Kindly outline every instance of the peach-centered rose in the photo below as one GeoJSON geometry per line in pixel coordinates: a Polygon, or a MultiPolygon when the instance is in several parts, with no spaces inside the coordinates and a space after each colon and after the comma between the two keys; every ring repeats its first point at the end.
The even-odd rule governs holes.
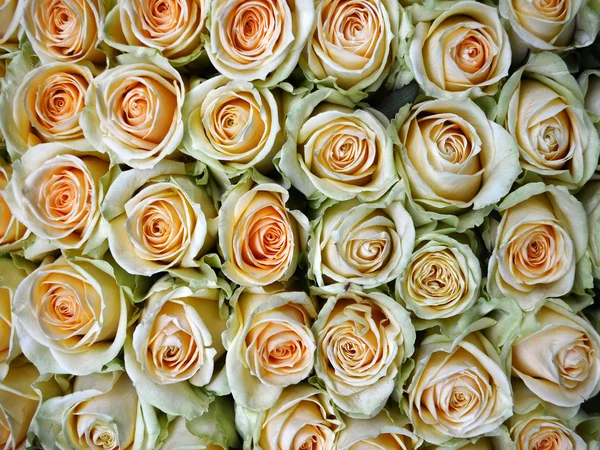
{"type": "Polygon", "coordinates": [[[208,11],[210,2],[206,0],[125,0],[119,2],[117,6],[108,14],[104,30],[106,43],[125,52],[137,50],[141,47],[157,50],[175,65],[183,65],[199,56],[201,51],[201,36],[208,11]]]}
{"type": "Polygon", "coordinates": [[[23,23],[27,36],[37,54],[44,63],[55,61],[66,62],[72,62],[89,61],[93,63],[102,64],[106,61],[106,57],[97,47],[101,40],[101,31],[105,13],[103,3],[97,0],[33,0],[27,3],[23,23]]]}
{"type": "Polygon", "coordinates": [[[519,420],[515,417],[509,421],[515,423],[512,427],[511,434],[514,441],[516,450],[563,450],[567,449],[572,450],[584,450],[588,447],[584,440],[577,434],[561,423],[561,421],[553,417],[547,416],[535,416],[519,420]]]}
{"type": "Polygon", "coordinates": [[[407,418],[399,414],[393,406],[389,410],[384,410],[376,416],[370,419],[357,419],[345,418],[345,428],[341,431],[338,443],[338,450],[374,450],[378,449],[393,450],[415,450],[420,447],[423,441],[411,431],[407,418]]]}
{"type": "Polygon", "coordinates": [[[472,1],[461,1],[455,3],[442,13],[433,21],[419,21],[415,27],[415,31],[409,52],[415,78],[428,95],[437,97],[466,96],[476,97],[496,94],[499,81],[507,76],[511,61],[511,49],[507,34],[503,28],[496,8],[472,1]]]}
{"type": "Polygon", "coordinates": [[[30,231],[20,222],[16,218],[12,213],[6,201],[3,196],[2,192],[8,184],[10,175],[12,172],[12,166],[0,166],[0,251],[11,251],[16,249],[21,246],[22,242],[30,235],[30,231]]]}
{"type": "Polygon", "coordinates": [[[535,314],[539,329],[525,334],[512,346],[512,364],[513,374],[522,380],[532,392],[543,400],[556,405],[567,407],[579,406],[583,402],[597,393],[600,388],[600,336],[586,320],[570,312],[565,306],[550,300],[535,314]]]}
{"type": "Polygon", "coordinates": [[[219,245],[225,258],[223,271],[228,278],[239,284],[249,286],[261,286],[289,279],[294,273],[302,246],[301,233],[309,225],[306,218],[301,212],[288,210],[285,204],[289,195],[287,190],[274,183],[254,184],[252,180],[239,182],[227,195],[219,213],[219,245]]]}
{"type": "Polygon", "coordinates": [[[321,81],[331,77],[340,88],[347,90],[375,90],[382,84],[394,65],[399,27],[400,8],[397,2],[386,0],[324,0],[318,3],[316,14],[316,25],[311,39],[306,46],[300,62],[308,77],[321,81]]]}

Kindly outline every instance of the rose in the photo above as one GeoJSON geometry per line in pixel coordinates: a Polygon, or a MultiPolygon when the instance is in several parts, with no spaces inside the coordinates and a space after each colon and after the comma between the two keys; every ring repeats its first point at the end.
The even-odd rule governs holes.
{"type": "Polygon", "coordinates": [[[503,28],[496,8],[472,1],[459,1],[446,9],[441,8],[435,17],[428,11],[423,11],[423,17],[419,17],[417,10],[413,20],[416,24],[408,55],[416,81],[427,95],[435,97],[477,97],[496,94],[499,82],[507,76],[511,61],[511,49],[507,34],[503,28]]]}
{"type": "Polygon", "coordinates": [[[62,141],[75,148],[83,149],[90,146],[83,140],[83,134],[79,121],[80,114],[85,104],[86,91],[93,78],[91,69],[83,64],[65,63],[49,63],[35,68],[21,53],[14,59],[15,71],[8,77],[0,102],[0,106],[8,112],[0,117],[0,123],[9,151],[13,157],[20,157],[30,148],[42,142],[62,141]],[[29,66],[33,69],[25,74],[19,69],[29,66]]]}
{"type": "Polygon", "coordinates": [[[87,61],[97,64],[106,64],[106,56],[97,48],[101,41],[100,33],[104,20],[105,12],[103,2],[98,0],[31,0],[26,3],[22,24],[34,51],[43,63],[48,63],[56,61],[65,62],[76,62],[87,61]]]}
{"type": "Polygon", "coordinates": [[[478,331],[467,334],[476,324],[465,331],[465,335],[459,337],[453,342],[442,336],[432,335],[422,342],[415,355],[416,364],[408,390],[408,397],[402,400],[402,404],[417,434],[428,442],[438,445],[443,444],[454,438],[471,438],[494,431],[506,419],[512,415],[512,395],[509,381],[500,364],[500,358],[494,346],[478,331]]]}
{"type": "Polygon", "coordinates": [[[229,178],[235,177],[251,167],[266,173],[272,168],[272,158],[283,142],[283,114],[280,96],[276,93],[265,88],[256,88],[250,82],[232,81],[223,76],[217,76],[201,83],[190,90],[186,96],[182,114],[186,129],[186,134],[184,140],[185,152],[191,156],[204,162],[218,175],[222,174],[229,178]]]}
{"type": "Polygon", "coordinates": [[[547,416],[528,415],[530,416],[515,416],[509,420],[511,427],[511,434],[517,450],[534,449],[542,448],[550,450],[557,450],[567,448],[575,450],[586,450],[587,446],[584,440],[577,434],[565,426],[561,421],[554,417],[547,416]]]}
{"type": "Polygon", "coordinates": [[[593,278],[600,279],[600,181],[593,181],[588,183],[578,195],[578,198],[584,207],[587,216],[589,236],[587,253],[592,263],[593,278]]]}
{"type": "Polygon", "coordinates": [[[178,147],[183,137],[183,123],[181,117],[181,110],[184,94],[184,87],[182,79],[178,72],[162,57],[141,59],[128,55],[122,55],[117,59],[122,64],[104,72],[93,80],[87,92],[86,105],[81,116],[81,124],[85,137],[98,149],[110,153],[115,162],[121,162],[137,169],[152,168],[156,163],[174,152],[178,147]]]}
{"type": "Polygon", "coordinates": [[[310,40],[305,47],[300,60],[300,64],[308,80],[328,85],[332,84],[344,90],[346,94],[359,100],[369,92],[377,90],[389,75],[394,66],[398,44],[398,37],[400,26],[400,8],[398,3],[390,0],[361,0],[350,2],[335,0],[321,0],[316,8],[316,23],[310,40]]]}
{"type": "Polygon", "coordinates": [[[46,143],[30,148],[21,159],[13,163],[13,173],[10,181],[3,192],[4,199],[15,217],[37,236],[50,241],[60,249],[77,249],[86,254],[99,247],[106,238],[100,207],[103,200],[106,187],[105,176],[110,168],[107,156],[92,150],[77,150],[58,143],[46,143]]]}
{"type": "Polygon", "coordinates": [[[532,59],[511,76],[502,90],[498,105],[497,121],[506,128],[515,139],[519,147],[521,165],[524,170],[536,174],[547,183],[564,185],[571,189],[576,189],[586,183],[594,173],[600,153],[600,138],[584,108],[583,95],[575,79],[569,74],[567,66],[560,57],[549,53],[543,53],[532,59]]]}
{"type": "Polygon", "coordinates": [[[420,447],[423,441],[408,429],[408,420],[394,411],[388,411],[384,410],[376,416],[370,419],[353,419],[349,418],[345,420],[345,428],[341,431],[338,444],[338,450],[382,449],[393,450],[414,450],[420,447]]]}
{"type": "Polygon", "coordinates": [[[230,301],[234,312],[228,323],[227,331],[224,335],[224,341],[228,350],[226,362],[227,375],[235,402],[241,406],[255,410],[264,410],[273,406],[285,387],[299,383],[311,373],[314,361],[315,341],[310,328],[317,313],[314,301],[303,292],[280,292],[280,288],[265,290],[255,289],[238,289],[230,301]]]}
{"type": "Polygon", "coordinates": [[[117,283],[112,267],[105,261],[82,258],[68,259],[62,256],[55,261],[42,265],[28,276],[19,286],[13,297],[13,311],[18,340],[24,354],[43,373],[63,373],[83,375],[98,371],[118,355],[125,340],[129,306],[123,290],[117,283]]]}
{"type": "Polygon", "coordinates": [[[256,183],[247,176],[228,192],[221,206],[218,219],[219,237],[219,245],[225,262],[222,269],[224,274],[235,283],[245,286],[264,286],[277,281],[284,281],[290,278],[295,271],[299,255],[305,245],[308,220],[300,211],[287,209],[286,204],[290,195],[286,189],[266,179],[256,183]]]}
{"type": "Polygon", "coordinates": [[[18,0],[4,0],[0,6],[0,45],[11,45],[18,44],[19,40],[18,35],[19,27],[24,11],[25,3],[18,0]]]}
{"type": "Polygon", "coordinates": [[[23,224],[18,221],[12,213],[4,197],[2,192],[6,187],[12,173],[12,166],[8,165],[4,165],[4,161],[0,158],[0,252],[8,252],[18,250],[23,246],[25,240],[29,237],[31,233],[23,224]]]}
{"type": "Polygon", "coordinates": [[[379,413],[394,390],[401,390],[404,379],[399,373],[402,365],[413,353],[416,334],[408,313],[390,297],[378,292],[361,293],[350,289],[347,293],[328,298],[312,328],[317,340],[317,351],[315,365],[316,374],[322,379],[330,395],[338,408],[349,416],[358,418],[371,417],[379,413]]]}
{"type": "Polygon", "coordinates": [[[586,320],[572,313],[565,303],[550,299],[535,315],[537,326],[524,328],[520,337],[513,343],[511,363],[513,375],[521,379],[530,391],[543,400],[552,404],[564,407],[575,407],[598,393],[600,389],[600,336],[586,320]]]}
{"type": "Polygon", "coordinates": [[[423,231],[417,238],[414,250],[406,269],[396,282],[396,298],[420,318],[426,320],[444,319],[457,316],[472,307],[479,297],[481,278],[480,262],[470,246],[442,233],[423,231]]]}
{"type": "Polygon", "coordinates": [[[223,302],[226,295],[230,295],[230,288],[223,280],[219,280],[213,270],[205,264],[197,271],[189,271],[190,279],[183,280],[166,275],[154,284],[146,297],[146,303],[130,338],[125,345],[125,362],[127,371],[143,400],[155,407],[171,415],[182,415],[191,420],[205,413],[212,397],[198,387],[207,387],[218,375],[217,362],[225,352],[220,335],[225,331],[228,309],[223,302]]]}
{"type": "Polygon", "coordinates": [[[106,195],[103,211],[104,216],[109,222],[108,236],[111,252],[116,261],[129,273],[149,276],[162,271],[182,267],[197,267],[197,258],[207,252],[215,242],[217,231],[217,211],[213,200],[206,189],[196,184],[194,177],[188,176],[185,163],[164,160],[151,169],[125,171],[117,176],[106,195]]]}
{"type": "Polygon", "coordinates": [[[445,222],[461,231],[479,224],[499,200],[506,195],[520,172],[516,145],[510,135],[498,125],[487,119],[485,113],[472,101],[464,99],[460,102],[449,100],[434,100],[403,107],[393,121],[397,134],[395,143],[401,160],[401,177],[409,194],[408,206],[417,227],[436,219],[445,222]]]}
{"type": "Polygon", "coordinates": [[[398,277],[405,269],[413,249],[415,233],[411,217],[404,208],[399,198],[392,192],[384,201],[376,203],[360,203],[354,200],[338,203],[326,209],[321,217],[313,222],[309,246],[309,277],[315,280],[318,286],[328,292],[344,292],[346,283],[353,283],[368,288],[376,287],[387,283],[398,277]]]}
{"type": "Polygon", "coordinates": [[[596,129],[600,134],[600,71],[596,70],[586,70],[578,77],[578,82],[585,97],[585,108],[594,115],[596,116],[596,129]]]}
{"type": "Polygon", "coordinates": [[[129,449],[137,448],[144,449],[155,448],[154,444],[159,433],[159,422],[153,409],[138,399],[135,387],[125,373],[112,366],[108,371],[74,378],[72,393],[46,401],[41,407],[33,429],[39,438],[42,448],[49,448],[81,450],[88,449],[129,449]]]}
{"type": "Polygon", "coordinates": [[[349,108],[349,102],[335,100],[335,91],[322,88],[299,101],[289,113],[286,122],[287,139],[276,162],[281,172],[310,200],[314,200],[317,204],[328,198],[339,200],[346,200],[357,197],[364,201],[374,201],[383,196],[398,179],[394,164],[392,142],[385,128],[389,123],[386,118],[373,109],[357,109],[349,108]]]}
{"type": "Polygon", "coordinates": [[[205,49],[214,67],[222,74],[231,79],[243,81],[258,81],[258,86],[274,85],[287,78],[295,67],[313,26],[315,12],[312,0],[276,0],[272,1],[258,0],[248,2],[244,0],[212,0],[209,32],[210,38],[206,41],[205,49]]]}
{"type": "Polygon", "coordinates": [[[512,193],[496,208],[501,212],[502,218],[498,226],[494,224],[492,241],[493,251],[488,267],[488,292],[493,297],[500,298],[507,297],[515,299],[524,311],[532,310],[546,298],[562,296],[570,292],[574,283],[576,272],[576,264],[583,256],[587,246],[588,234],[586,213],[582,205],[564,189],[537,183],[524,185],[512,193]]]}
{"type": "Polygon", "coordinates": [[[236,405],[236,424],[244,440],[244,448],[253,448],[261,450],[272,450],[279,449],[302,450],[308,448],[316,450],[334,450],[338,432],[344,426],[333,407],[330,397],[325,393],[307,384],[300,384],[287,387],[275,405],[264,412],[253,413],[236,405]]]}
{"type": "Polygon", "coordinates": [[[134,0],[120,1],[109,13],[104,24],[104,39],[111,46],[124,52],[131,52],[139,55],[141,50],[150,53],[157,50],[175,66],[185,65],[198,57],[202,50],[201,34],[203,30],[210,3],[208,0],[193,0],[189,1],[171,0],[167,2],[134,0]]]}
{"type": "Polygon", "coordinates": [[[599,29],[600,14],[593,9],[592,3],[585,0],[568,0],[554,3],[534,2],[529,2],[522,0],[499,0],[499,11],[501,16],[509,21],[511,29],[511,38],[515,37],[513,45],[521,45],[536,51],[562,51],[578,47],[587,47],[594,41],[599,29]]]}

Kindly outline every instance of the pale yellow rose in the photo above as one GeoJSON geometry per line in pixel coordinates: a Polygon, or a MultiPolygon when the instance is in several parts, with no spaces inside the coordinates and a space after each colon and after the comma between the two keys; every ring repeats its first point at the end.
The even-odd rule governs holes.
{"type": "Polygon", "coordinates": [[[106,56],[97,48],[101,41],[101,31],[105,16],[105,9],[102,0],[31,0],[26,2],[26,6],[22,24],[35,52],[44,64],[55,61],[66,62],[72,62],[89,61],[96,64],[106,64],[106,56]]]}
{"type": "Polygon", "coordinates": [[[119,2],[108,14],[104,28],[104,39],[111,46],[125,52],[139,53],[145,49],[152,51],[158,51],[174,65],[178,66],[186,64],[199,56],[202,49],[201,34],[204,30],[204,26],[210,4],[210,0],[170,0],[164,1],[124,0],[119,2]]]}
{"type": "Polygon", "coordinates": [[[537,328],[526,330],[512,345],[512,365],[513,375],[521,379],[532,393],[547,402],[564,407],[575,407],[598,393],[600,389],[600,337],[590,323],[583,318],[572,313],[565,304],[550,299],[535,315],[537,328]]]}
{"type": "Polygon", "coordinates": [[[588,234],[586,214],[582,205],[564,189],[537,183],[530,183],[511,193],[498,207],[503,217],[498,226],[493,228],[493,252],[488,264],[488,291],[491,296],[497,298],[507,297],[515,299],[522,309],[528,311],[532,310],[547,298],[565,295],[573,288],[578,262],[585,253],[588,241],[588,234]]]}
{"type": "Polygon", "coordinates": [[[9,206],[3,196],[2,191],[7,187],[13,168],[9,165],[0,165],[0,251],[13,251],[21,248],[23,243],[31,234],[29,230],[20,222],[16,218],[12,213],[9,206]]]}
{"type": "Polygon", "coordinates": [[[576,433],[563,424],[559,419],[549,416],[528,415],[524,417],[518,415],[513,417],[508,421],[511,426],[511,434],[516,450],[586,450],[588,447],[585,441],[576,433]]]}
{"type": "Polygon", "coordinates": [[[444,337],[433,335],[423,341],[415,355],[416,366],[412,375],[407,398],[402,400],[404,408],[415,429],[416,434],[432,444],[441,445],[455,438],[472,438],[496,430],[512,413],[513,402],[510,383],[500,364],[500,356],[492,344],[479,332],[473,332],[462,338],[457,338],[455,343],[444,337]]]}
{"type": "Polygon", "coordinates": [[[300,211],[290,210],[285,206],[290,194],[280,185],[267,181],[256,184],[251,178],[241,181],[227,193],[219,212],[219,246],[224,257],[223,273],[233,282],[246,286],[264,286],[274,282],[288,280],[295,271],[299,256],[306,242],[306,231],[308,227],[308,220],[300,211]]]}
{"type": "MultiPolygon", "coordinates": [[[[321,0],[316,7],[316,24],[311,38],[305,47],[300,63],[308,79],[326,84],[333,84],[347,91],[375,91],[381,86],[395,65],[400,21],[400,6],[395,0],[321,0]]],[[[358,98],[365,96],[359,94],[358,98]]]]}
{"type": "Polygon", "coordinates": [[[409,52],[409,56],[415,78],[427,95],[438,97],[477,97],[496,94],[501,79],[507,76],[511,63],[511,48],[507,34],[502,26],[496,7],[466,0],[453,3],[448,9],[442,8],[434,20],[428,17],[418,18],[409,52]]]}
{"type": "Polygon", "coordinates": [[[18,0],[4,0],[0,2],[0,45],[11,44],[18,44],[19,41],[18,34],[20,22],[24,12],[25,2],[18,0]]]}
{"type": "Polygon", "coordinates": [[[75,148],[86,147],[79,121],[80,114],[85,105],[86,93],[93,76],[90,68],[82,64],[66,63],[49,63],[35,68],[20,79],[9,84],[3,93],[1,104],[8,112],[0,117],[0,122],[9,152],[13,155],[22,155],[31,147],[43,142],[66,141],[75,148]]]}
{"type": "Polygon", "coordinates": [[[301,52],[313,26],[315,12],[312,0],[212,0],[211,5],[209,38],[205,48],[212,63],[219,72],[231,79],[246,81],[256,81],[260,84],[273,85],[287,78],[297,64],[301,52]]]}
{"type": "Polygon", "coordinates": [[[280,287],[264,289],[239,289],[230,300],[235,312],[228,322],[228,329],[224,337],[228,350],[226,366],[229,383],[236,404],[255,410],[264,410],[274,405],[285,386],[297,384],[309,376],[313,368],[315,346],[315,340],[310,328],[316,315],[316,306],[314,301],[303,292],[282,292],[280,287]]]}

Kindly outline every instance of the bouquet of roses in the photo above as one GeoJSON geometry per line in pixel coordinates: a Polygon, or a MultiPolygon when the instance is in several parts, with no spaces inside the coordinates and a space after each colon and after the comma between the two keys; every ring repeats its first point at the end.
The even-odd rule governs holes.
{"type": "Polygon", "coordinates": [[[600,287],[600,0],[0,0],[0,449],[121,450],[369,450],[585,450],[600,449],[600,408],[593,398],[600,390],[600,310],[593,304],[600,287]]]}

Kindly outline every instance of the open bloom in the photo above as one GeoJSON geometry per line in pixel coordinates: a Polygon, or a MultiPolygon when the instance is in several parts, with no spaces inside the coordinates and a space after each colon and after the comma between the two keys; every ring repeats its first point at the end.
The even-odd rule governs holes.
{"type": "Polygon", "coordinates": [[[286,386],[298,384],[312,372],[314,360],[315,341],[310,328],[316,315],[316,307],[314,301],[303,292],[290,292],[247,288],[236,292],[230,302],[234,307],[234,314],[228,322],[228,329],[223,338],[228,346],[226,366],[229,383],[235,402],[240,405],[255,410],[263,410],[273,406],[286,386]]]}
{"type": "Polygon", "coordinates": [[[507,34],[502,25],[496,8],[472,1],[460,1],[454,3],[447,9],[441,8],[435,20],[423,20],[416,24],[413,38],[410,45],[409,56],[415,78],[427,95],[438,97],[477,97],[496,94],[499,82],[507,76],[511,61],[511,48],[507,34]]]}
{"type": "Polygon", "coordinates": [[[96,148],[109,153],[115,162],[123,163],[138,169],[152,168],[158,162],[174,152],[180,144],[183,137],[183,125],[181,114],[185,89],[180,74],[162,57],[141,59],[128,55],[121,55],[119,59],[121,65],[105,71],[93,80],[87,92],[86,106],[82,113],[81,122],[85,136],[96,148]]]}
{"type": "Polygon", "coordinates": [[[395,63],[400,23],[400,7],[397,1],[389,0],[358,0],[354,1],[332,0],[321,0],[316,6],[316,24],[312,36],[306,45],[300,61],[301,66],[310,81],[337,86],[350,95],[358,91],[357,100],[366,95],[359,91],[369,92],[377,90],[383,83],[393,68],[395,63]]]}
{"type": "Polygon", "coordinates": [[[37,236],[47,240],[62,249],[78,249],[88,253],[100,246],[106,237],[100,207],[105,195],[105,186],[102,180],[109,170],[109,164],[107,156],[92,150],[79,150],[57,143],[38,144],[32,148],[19,160],[13,163],[13,173],[10,181],[3,192],[4,199],[15,217],[37,236]]]}
{"type": "Polygon", "coordinates": [[[313,26],[315,12],[312,0],[212,0],[211,5],[210,30],[210,38],[205,47],[212,64],[222,74],[231,79],[246,81],[258,81],[258,85],[273,85],[287,78],[295,67],[313,26]]]}
{"type": "Polygon", "coordinates": [[[169,0],[165,2],[159,1],[126,0],[118,2],[117,6],[113,8],[107,16],[104,28],[104,39],[111,46],[125,52],[139,53],[148,48],[149,52],[158,51],[174,65],[178,66],[186,64],[199,56],[202,50],[201,35],[203,31],[210,3],[208,0],[169,0]]]}
{"type": "Polygon", "coordinates": [[[560,57],[549,53],[543,53],[534,58],[512,75],[502,90],[498,106],[498,122],[504,126],[515,139],[519,147],[521,165],[523,169],[538,175],[546,183],[565,185],[570,189],[577,189],[589,180],[597,166],[600,153],[600,138],[584,107],[583,95],[575,79],[569,74],[567,66],[560,57]]]}
{"type": "MultiPolygon", "coordinates": [[[[4,90],[0,104],[8,113],[1,115],[0,122],[10,155],[20,156],[38,143],[60,141],[77,148],[90,147],[83,139],[83,133],[79,121],[80,114],[85,105],[86,92],[93,77],[91,70],[86,65],[71,63],[48,63],[32,70],[26,74],[14,74],[22,77],[17,80],[12,80],[4,90]]],[[[19,54],[19,65],[24,57],[19,54]]]]}
{"type": "Polygon", "coordinates": [[[588,448],[586,442],[576,433],[563,424],[561,421],[554,417],[542,415],[529,414],[526,416],[515,416],[508,421],[511,425],[511,434],[517,450],[539,449],[558,450],[563,449],[584,450],[588,448]]]}
{"type": "Polygon", "coordinates": [[[415,355],[416,364],[408,390],[408,397],[402,401],[409,418],[414,427],[416,433],[428,442],[438,445],[443,444],[454,438],[471,438],[496,430],[512,413],[513,402],[509,379],[503,371],[497,349],[479,332],[474,332],[453,342],[439,336],[432,336],[421,344],[415,355]]]}
{"type": "Polygon", "coordinates": [[[82,375],[98,371],[117,356],[125,341],[129,307],[123,291],[116,281],[112,267],[104,261],[81,258],[71,260],[62,256],[56,261],[42,265],[28,276],[19,286],[13,297],[13,308],[19,342],[25,356],[34,363],[42,373],[64,373],[82,375]]]}
{"type": "Polygon", "coordinates": [[[356,200],[337,203],[326,209],[321,218],[314,222],[309,243],[309,258],[311,265],[309,274],[316,282],[319,287],[331,291],[345,290],[344,286],[349,282],[369,288],[380,286],[397,278],[405,269],[413,249],[415,234],[412,220],[400,201],[392,196],[379,203],[360,203],[356,200]]]}
{"type": "Polygon", "coordinates": [[[409,209],[417,227],[434,220],[441,220],[457,228],[461,231],[479,224],[496,203],[507,194],[521,170],[519,165],[517,148],[511,136],[497,124],[487,119],[485,113],[472,101],[465,99],[459,102],[448,100],[434,100],[403,107],[393,121],[397,134],[396,144],[401,160],[401,174],[409,195],[409,209]]]}
{"type": "Polygon", "coordinates": [[[219,212],[219,246],[224,257],[223,273],[232,281],[245,286],[264,286],[277,281],[285,281],[293,275],[298,261],[299,255],[305,244],[308,221],[300,211],[290,210],[285,206],[290,193],[279,185],[271,182],[257,183],[249,178],[240,182],[227,193],[219,212]]]}
{"type": "Polygon", "coordinates": [[[296,104],[286,118],[286,130],[287,140],[280,153],[278,165],[280,170],[308,199],[320,202],[328,198],[339,200],[346,200],[357,197],[364,201],[372,201],[381,198],[398,179],[394,164],[392,140],[385,129],[389,124],[386,118],[373,109],[356,109],[340,104],[327,102],[335,97],[335,90],[321,89],[307,96],[296,104]]]}
{"type": "Polygon", "coordinates": [[[213,200],[203,187],[197,185],[192,177],[186,175],[186,168],[184,163],[172,161],[162,161],[152,169],[124,171],[114,181],[106,196],[103,213],[109,223],[108,237],[110,249],[116,261],[130,273],[148,276],[171,268],[186,267],[197,267],[196,260],[211,248],[216,239],[217,213],[213,200]]]}
{"type": "Polygon", "coordinates": [[[515,299],[524,311],[532,310],[547,298],[561,296],[570,292],[574,283],[577,263],[583,256],[587,248],[588,238],[587,218],[583,206],[563,189],[538,183],[523,186],[509,195],[498,207],[502,215],[502,220],[493,234],[493,253],[488,264],[488,291],[491,296],[498,298],[507,297],[515,299]]]}
{"type": "Polygon", "coordinates": [[[317,338],[317,351],[315,369],[317,374],[324,382],[337,407],[349,416],[361,418],[371,417],[379,413],[398,384],[402,385],[403,379],[397,380],[401,366],[413,353],[416,334],[408,313],[393,299],[379,292],[362,293],[350,289],[346,294],[330,297],[321,310],[312,330],[317,338]]]}
{"type": "Polygon", "coordinates": [[[229,179],[252,167],[266,174],[272,167],[272,158],[279,149],[283,140],[283,114],[280,96],[277,92],[264,88],[258,88],[248,82],[229,79],[223,76],[217,76],[203,82],[191,89],[186,96],[183,108],[183,119],[186,126],[186,135],[184,140],[185,152],[204,162],[218,175],[224,174],[229,179]]]}
{"type": "Polygon", "coordinates": [[[535,316],[539,328],[527,330],[512,344],[512,366],[513,374],[524,382],[530,391],[546,402],[565,407],[579,406],[582,402],[595,395],[600,389],[600,336],[587,320],[574,314],[563,304],[551,300],[545,303],[535,316]]]}
{"type": "Polygon", "coordinates": [[[250,448],[258,447],[264,450],[276,450],[280,449],[301,450],[309,448],[316,450],[336,450],[336,442],[339,431],[343,425],[334,408],[331,399],[327,394],[308,384],[298,384],[285,389],[276,404],[267,410],[258,414],[244,414],[244,410],[236,404],[236,424],[241,432],[245,443],[250,448]]]}
{"type": "Polygon", "coordinates": [[[57,62],[77,62],[86,61],[104,65],[107,57],[97,48],[101,40],[101,32],[105,17],[104,5],[102,1],[96,0],[32,0],[27,2],[22,22],[27,36],[35,52],[43,63],[57,62]]]}
{"type": "Polygon", "coordinates": [[[29,237],[31,233],[13,214],[9,206],[4,197],[2,192],[8,184],[12,170],[12,166],[8,165],[0,165],[0,252],[8,252],[20,249],[23,245],[25,240],[29,237]]]}

